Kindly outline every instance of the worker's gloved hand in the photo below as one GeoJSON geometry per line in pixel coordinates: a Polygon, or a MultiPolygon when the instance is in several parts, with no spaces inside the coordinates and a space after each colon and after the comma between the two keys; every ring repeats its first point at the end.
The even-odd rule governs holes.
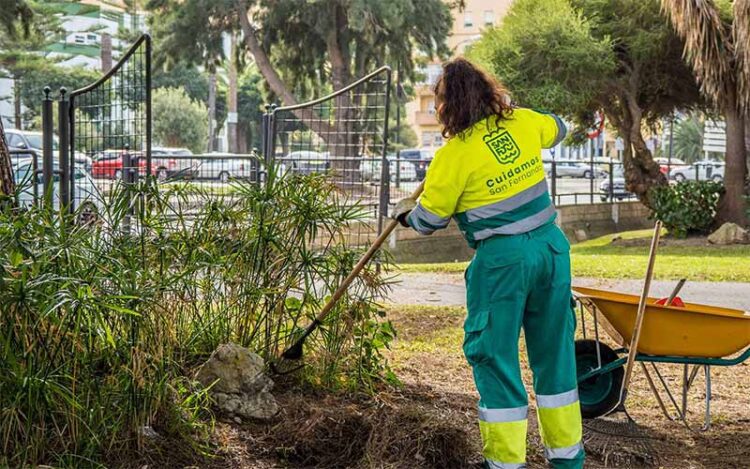
{"type": "Polygon", "coordinates": [[[416,207],[417,203],[415,199],[411,198],[404,198],[397,203],[391,215],[391,218],[398,221],[401,225],[405,227],[410,227],[406,219],[409,213],[416,207]]]}

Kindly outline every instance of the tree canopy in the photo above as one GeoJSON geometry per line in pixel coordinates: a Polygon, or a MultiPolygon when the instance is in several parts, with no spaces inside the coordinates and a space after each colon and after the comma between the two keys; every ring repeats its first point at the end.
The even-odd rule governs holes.
{"type": "Polygon", "coordinates": [[[186,147],[197,153],[201,153],[205,147],[208,122],[208,112],[205,106],[200,102],[191,100],[184,90],[175,88],[161,88],[154,90],[152,97],[153,135],[155,141],[163,145],[173,147],[186,147]]]}
{"type": "Polygon", "coordinates": [[[603,112],[625,143],[624,159],[628,188],[648,204],[649,187],[666,182],[644,140],[643,129],[647,126],[654,126],[664,117],[679,109],[689,109],[700,104],[700,96],[692,73],[682,59],[682,43],[661,15],[658,0],[516,0],[500,27],[489,30],[470,50],[469,55],[482,63],[508,85],[517,102],[525,106],[549,109],[565,117],[575,125],[578,135],[592,125],[596,111],[603,112]]]}
{"type": "MultiPolygon", "coordinates": [[[[219,45],[222,33],[239,33],[245,47],[240,58],[251,57],[272,93],[286,105],[296,104],[299,97],[330,87],[337,89],[381,65],[399,63],[405,76],[416,77],[416,56],[448,55],[445,41],[452,25],[450,6],[441,0],[325,0],[306,2],[295,0],[150,0],[146,5],[154,14],[155,34],[170,57],[188,57],[194,61],[223,57],[219,45]]],[[[324,124],[319,122],[306,122],[319,135],[327,134],[324,124]]],[[[300,114],[299,119],[306,121],[306,117],[300,114]]]]}

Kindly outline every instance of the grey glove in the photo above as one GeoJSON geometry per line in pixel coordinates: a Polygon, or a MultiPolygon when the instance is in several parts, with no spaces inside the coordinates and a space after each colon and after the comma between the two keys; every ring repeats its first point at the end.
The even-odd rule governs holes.
{"type": "Polygon", "coordinates": [[[416,207],[417,203],[415,199],[407,197],[408,198],[401,199],[396,205],[391,215],[391,218],[398,221],[402,226],[406,227],[410,226],[406,220],[409,213],[416,207]]]}

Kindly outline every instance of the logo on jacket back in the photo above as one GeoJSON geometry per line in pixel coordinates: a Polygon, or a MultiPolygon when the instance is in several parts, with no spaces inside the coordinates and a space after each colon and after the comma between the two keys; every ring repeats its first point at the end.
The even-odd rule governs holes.
{"type": "Polygon", "coordinates": [[[508,131],[503,128],[499,128],[483,136],[483,140],[492,153],[500,164],[512,164],[521,154],[520,149],[508,131]]]}

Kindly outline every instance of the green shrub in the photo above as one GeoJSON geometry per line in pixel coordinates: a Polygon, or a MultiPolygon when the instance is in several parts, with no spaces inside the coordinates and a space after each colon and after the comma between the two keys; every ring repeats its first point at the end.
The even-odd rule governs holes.
{"type": "Polygon", "coordinates": [[[709,230],[716,215],[717,208],[720,197],[723,192],[723,186],[719,183],[708,181],[686,181],[681,183],[654,187],[651,192],[652,212],[652,218],[661,220],[665,227],[676,237],[684,237],[693,232],[705,233],[709,230]]]}
{"type": "MultiPolygon", "coordinates": [[[[24,212],[0,207],[0,389],[0,467],[23,467],[30,465],[77,466],[82,460],[105,463],[139,454],[149,444],[143,429],[151,427],[179,448],[201,453],[211,422],[206,392],[186,377],[221,343],[232,342],[248,347],[269,359],[283,350],[318,311],[359,257],[359,248],[349,245],[347,229],[362,218],[363,209],[348,204],[339,190],[323,176],[286,176],[260,186],[237,182],[230,194],[218,197],[191,184],[127,187],[117,183],[107,196],[97,224],[74,227],[71,220],[37,207],[24,212]],[[122,223],[131,211],[129,223],[122,223]]],[[[322,386],[369,387],[390,373],[379,351],[393,336],[389,325],[377,314],[376,301],[386,285],[374,268],[368,268],[306,345],[307,377],[322,386]]]]}

